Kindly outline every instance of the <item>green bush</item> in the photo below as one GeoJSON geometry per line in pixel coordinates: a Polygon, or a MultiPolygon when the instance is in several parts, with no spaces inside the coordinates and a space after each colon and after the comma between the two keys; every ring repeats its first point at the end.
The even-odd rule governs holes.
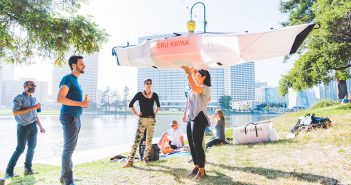
{"type": "Polygon", "coordinates": [[[340,103],[330,100],[323,100],[319,102],[312,107],[313,108],[318,108],[327,107],[337,105],[340,103]]]}

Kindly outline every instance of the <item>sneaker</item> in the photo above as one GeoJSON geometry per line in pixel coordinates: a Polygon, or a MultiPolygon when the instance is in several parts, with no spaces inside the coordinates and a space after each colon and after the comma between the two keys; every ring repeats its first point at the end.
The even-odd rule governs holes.
{"type": "Polygon", "coordinates": [[[7,173],[6,172],[4,177],[5,179],[9,179],[15,177],[19,177],[19,175],[7,173]]]}
{"type": "Polygon", "coordinates": [[[24,176],[32,175],[37,174],[39,173],[37,172],[36,172],[32,169],[24,168],[24,176]]]}
{"type": "Polygon", "coordinates": [[[77,185],[73,182],[69,183],[64,183],[64,185],[77,185]]]}
{"type": "MultiPolygon", "coordinates": [[[[63,183],[65,185],[76,185],[72,180],[68,181],[64,181],[64,180],[60,183],[63,183]]],[[[61,179],[60,178],[60,180],[61,180],[61,179]]]]}

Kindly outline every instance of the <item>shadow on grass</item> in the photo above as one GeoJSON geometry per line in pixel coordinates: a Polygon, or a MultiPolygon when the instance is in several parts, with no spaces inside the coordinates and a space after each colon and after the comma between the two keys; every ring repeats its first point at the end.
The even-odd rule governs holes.
{"type": "Polygon", "coordinates": [[[296,178],[296,179],[311,182],[319,182],[324,185],[338,184],[339,182],[338,180],[330,177],[323,176],[306,173],[296,172],[288,172],[274,169],[270,169],[258,167],[240,167],[230,166],[208,162],[207,163],[207,164],[225,169],[233,171],[242,171],[248,173],[252,173],[264,176],[269,179],[277,179],[278,177],[285,178],[290,176],[296,178]]]}
{"type": "Polygon", "coordinates": [[[183,177],[182,174],[186,174],[187,170],[182,168],[175,168],[169,169],[171,168],[161,165],[154,164],[156,165],[148,164],[150,165],[146,168],[140,167],[134,167],[135,169],[147,171],[161,172],[166,174],[171,175],[173,176],[175,181],[180,184],[181,184],[185,183],[180,179],[183,177]],[[151,167],[159,167],[156,169],[151,167]],[[165,169],[158,169],[160,168],[167,168],[165,169]]]}
{"type": "Polygon", "coordinates": [[[248,148],[252,148],[253,146],[258,145],[258,146],[260,145],[264,146],[269,145],[274,145],[289,144],[296,143],[300,142],[295,140],[289,139],[279,139],[281,140],[270,142],[259,143],[245,144],[241,144],[243,145],[247,145],[248,148]]]}
{"type": "Polygon", "coordinates": [[[226,184],[245,185],[254,185],[256,184],[240,182],[236,181],[233,181],[233,178],[222,173],[217,171],[210,171],[216,174],[215,176],[206,175],[206,178],[201,181],[202,182],[200,183],[213,185],[226,184]]]}
{"type": "MultiPolygon", "coordinates": [[[[175,181],[180,184],[184,184],[185,183],[181,179],[185,178],[189,178],[190,179],[195,177],[188,177],[187,175],[189,171],[189,169],[179,168],[170,167],[162,165],[156,164],[153,165],[149,165],[149,167],[149,168],[133,167],[135,168],[135,169],[147,171],[151,171],[160,172],[173,176],[175,181]],[[154,169],[150,168],[150,167],[157,167],[157,169],[154,169]],[[159,169],[159,168],[163,168],[164,169],[159,169]]],[[[200,184],[207,184],[211,185],[226,184],[247,185],[254,185],[256,184],[245,183],[234,181],[233,181],[232,177],[226,175],[222,173],[215,171],[210,171],[212,172],[216,174],[217,175],[209,175],[207,174],[205,178],[201,180],[195,181],[197,180],[192,180],[197,182],[200,184]]]]}

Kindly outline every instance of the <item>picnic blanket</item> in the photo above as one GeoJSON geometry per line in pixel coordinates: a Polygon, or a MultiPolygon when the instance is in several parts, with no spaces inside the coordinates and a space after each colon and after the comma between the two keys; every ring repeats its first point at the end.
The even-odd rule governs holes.
{"type": "Polygon", "coordinates": [[[187,156],[191,156],[190,152],[184,151],[177,151],[167,154],[162,154],[160,155],[160,159],[165,159],[175,157],[187,156]]]}

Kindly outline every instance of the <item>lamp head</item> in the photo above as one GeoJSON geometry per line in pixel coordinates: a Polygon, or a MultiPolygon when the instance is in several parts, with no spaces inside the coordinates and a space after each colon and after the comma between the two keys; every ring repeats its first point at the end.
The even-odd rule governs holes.
{"type": "Polygon", "coordinates": [[[189,20],[187,23],[188,34],[189,33],[194,33],[196,25],[196,22],[192,20],[189,20]]]}

